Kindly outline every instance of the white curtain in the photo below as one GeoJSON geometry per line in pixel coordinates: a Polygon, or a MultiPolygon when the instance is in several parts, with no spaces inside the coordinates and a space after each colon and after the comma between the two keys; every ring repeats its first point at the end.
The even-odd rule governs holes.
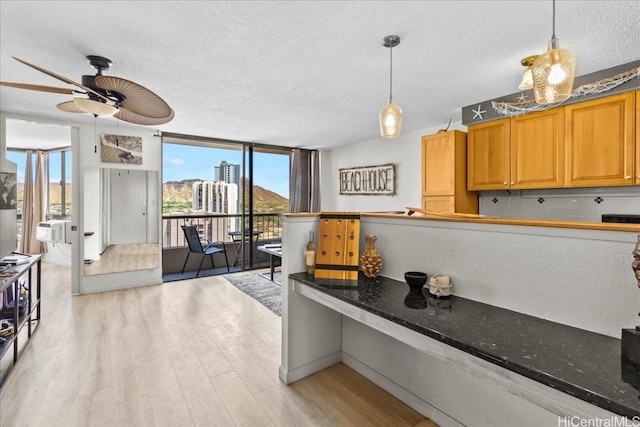
{"type": "Polygon", "coordinates": [[[39,149],[36,153],[36,179],[34,185],[33,176],[32,160],[33,154],[32,150],[27,150],[26,156],[25,174],[23,196],[22,221],[21,246],[21,250],[25,253],[35,254],[43,252],[43,244],[36,239],[36,233],[37,225],[46,219],[48,179],[47,166],[47,154],[39,149]]]}
{"type": "Polygon", "coordinates": [[[291,156],[290,185],[289,198],[290,196],[290,204],[289,211],[293,213],[308,212],[319,212],[320,208],[319,171],[319,153],[315,151],[297,149],[293,149],[291,156]]]}

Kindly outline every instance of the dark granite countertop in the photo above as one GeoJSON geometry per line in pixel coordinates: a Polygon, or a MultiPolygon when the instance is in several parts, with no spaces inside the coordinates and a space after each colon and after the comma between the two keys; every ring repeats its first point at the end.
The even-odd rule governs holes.
{"type": "Polygon", "coordinates": [[[294,273],[289,277],[355,306],[512,371],[620,415],[629,417],[640,416],[640,367],[621,358],[621,340],[456,296],[438,299],[429,295],[427,289],[422,290],[424,295],[409,295],[409,286],[404,282],[378,276],[374,281],[361,276],[357,282],[326,279],[315,280],[313,276],[305,273],[294,273]]]}

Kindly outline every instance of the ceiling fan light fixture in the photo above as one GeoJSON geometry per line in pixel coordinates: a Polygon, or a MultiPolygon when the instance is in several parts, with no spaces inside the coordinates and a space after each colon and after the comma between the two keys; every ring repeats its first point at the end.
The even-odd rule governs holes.
{"type": "Polygon", "coordinates": [[[541,104],[549,104],[562,102],[570,98],[573,89],[573,85],[575,74],[575,57],[572,51],[567,48],[560,48],[559,40],[555,36],[555,0],[553,0],[553,33],[546,52],[538,57],[532,65],[533,89],[536,103],[541,104]]]}
{"type": "Polygon", "coordinates": [[[73,101],[77,107],[86,112],[98,116],[113,116],[118,112],[118,108],[108,104],[90,99],[84,98],[74,98],[73,101]]]}
{"type": "Polygon", "coordinates": [[[533,80],[532,65],[538,57],[538,55],[533,55],[525,58],[521,60],[521,64],[527,68],[524,74],[521,82],[518,87],[522,90],[527,90],[533,88],[533,80]]]}
{"type": "Polygon", "coordinates": [[[396,35],[388,35],[383,40],[383,46],[390,48],[390,92],[388,104],[381,108],[379,114],[379,119],[381,135],[384,138],[397,138],[401,133],[403,113],[401,107],[393,103],[392,90],[392,48],[400,44],[400,37],[396,35]]]}
{"type": "Polygon", "coordinates": [[[175,117],[175,112],[165,101],[152,91],[134,82],[114,76],[106,76],[101,73],[109,68],[112,61],[102,56],[90,55],[86,57],[96,70],[96,75],[83,75],[81,84],[66,77],[20,59],[13,57],[16,61],[66,83],[80,88],[83,92],[77,90],[57,87],[0,81],[0,86],[71,95],[78,93],[85,93],[88,97],[79,97],[55,105],[59,110],[70,113],[88,113],[97,116],[109,117],[113,116],[120,120],[136,124],[152,126],[167,123],[175,117]]]}

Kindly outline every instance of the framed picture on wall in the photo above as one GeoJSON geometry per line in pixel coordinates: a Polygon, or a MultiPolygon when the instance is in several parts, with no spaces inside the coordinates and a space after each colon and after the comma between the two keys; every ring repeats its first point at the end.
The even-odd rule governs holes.
{"type": "Polygon", "coordinates": [[[142,164],[142,158],[143,154],[142,149],[142,138],[140,137],[118,135],[100,134],[101,148],[101,160],[105,163],[142,164]]]}
{"type": "Polygon", "coordinates": [[[17,209],[17,177],[16,173],[0,172],[0,209],[17,209]]]}

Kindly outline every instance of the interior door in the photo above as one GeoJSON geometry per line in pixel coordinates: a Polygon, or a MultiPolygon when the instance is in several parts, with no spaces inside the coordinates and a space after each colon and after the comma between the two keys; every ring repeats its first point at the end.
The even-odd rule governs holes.
{"type": "Polygon", "coordinates": [[[111,197],[110,202],[111,222],[110,229],[110,244],[133,243],[147,243],[147,180],[146,171],[113,169],[111,173],[111,182],[110,189],[111,197]],[[126,209],[121,208],[126,205],[126,209]]]}

